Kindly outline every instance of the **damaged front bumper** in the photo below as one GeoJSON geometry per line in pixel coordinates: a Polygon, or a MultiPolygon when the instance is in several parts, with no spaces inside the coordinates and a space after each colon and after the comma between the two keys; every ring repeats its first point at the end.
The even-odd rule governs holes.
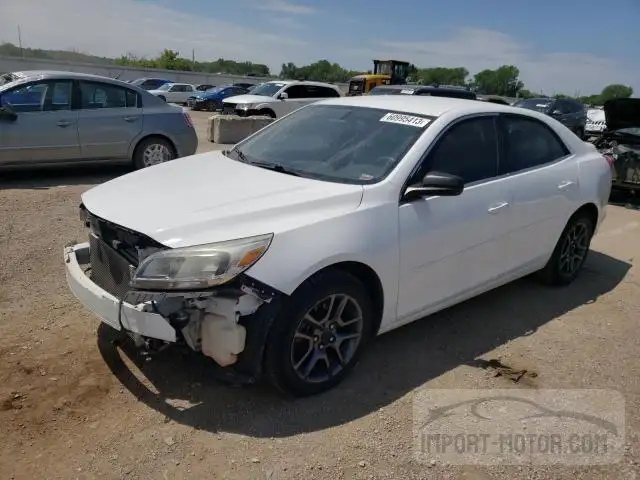
{"type": "Polygon", "coordinates": [[[280,308],[283,294],[245,276],[225,288],[200,292],[144,292],[133,290],[120,299],[100,286],[90,278],[91,247],[90,242],[66,247],[64,253],[67,281],[70,289],[80,302],[107,325],[130,336],[139,347],[148,347],[150,341],[164,345],[175,343],[185,343],[191,349],[212,358],[223,369],[225,378],[240,379],[240,383],[252,383],[260,376],[263,351],[270,327],[280,308]]]}

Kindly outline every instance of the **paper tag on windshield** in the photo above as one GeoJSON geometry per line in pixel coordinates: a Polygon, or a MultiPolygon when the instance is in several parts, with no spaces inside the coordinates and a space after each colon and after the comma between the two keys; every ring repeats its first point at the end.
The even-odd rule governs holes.
{"type": "Polygon", "coordinates": [[[379,120],[382,122],[392,123],[411,126],[418,128],[424,127],[430,123],[430,120],[423,118],[415,116],[393,113],[389,113],[385,115],[379,120]]]}

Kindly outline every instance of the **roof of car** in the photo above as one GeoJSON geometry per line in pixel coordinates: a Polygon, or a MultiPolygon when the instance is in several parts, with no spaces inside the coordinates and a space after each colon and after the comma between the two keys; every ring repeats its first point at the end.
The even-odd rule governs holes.
{"type": "Polygon", "coordinates": [[[320,86],[333,88],[335,89],[339,87],[330,83],[322,82],[309,81],[293,80],[273,80],[264,83],[277,83],[285,85],[298,84],[310,85],[315,86],[320,86]]]}
{"type": "Polygon", "coordinates": [[[342,97],[333,99],[321,100],[321,104],[348,105],[370,108],[376,108],[437,117],[451,111],[455,111],[462,114],[469,114],[487,112],[523,113],[521,109],[494,103],[448,97],[388,95],[370,96],[364,96],[342,97]]]}

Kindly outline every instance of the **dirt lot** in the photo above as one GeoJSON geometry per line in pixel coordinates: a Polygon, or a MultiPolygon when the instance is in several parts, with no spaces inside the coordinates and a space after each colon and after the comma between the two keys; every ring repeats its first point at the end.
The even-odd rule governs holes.
{"type": "MultiPolygon", "coordinates": [[[[636,478],[639,460],[640,353],[640,288],[637,258],[640,254],[640,212],[624,206],[611,206],[581,278],[563,290],[546,289],[525,279],[379,338],[346,383],[325,395],[297,401],[283,400],[267,388],[234,389],[216,384],[208,377],[207,361],[186,358],[171,350],[147,363],[128,348],[111,345],[109,333],[68,293],[61,252],[67,242],[85,237],[76,214],[81,192],[127,170],[104,168],[75,171],[4,174],[0,184],[0,430],[0,479],[225,478],[231,479],[370,478],[409,479],[543,479],[608,478],[619,480],[636,478]],[[626,398],[628,447],[623,462],[605,467],[461,467],[413,463],[411,447],[412,397],[422,388],[515,388],[598,388],[619,390],[626,398]],[[536,372],[537,377],[516,385],[505,377],[479,367],[480,361],[497,358],[506,364],[536,372]]],[[[193,115],[200,125],[205,115],[193,115]]]]}

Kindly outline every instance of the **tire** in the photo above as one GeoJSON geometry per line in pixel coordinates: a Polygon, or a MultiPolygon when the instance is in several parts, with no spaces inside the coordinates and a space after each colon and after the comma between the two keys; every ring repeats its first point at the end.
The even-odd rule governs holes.
{"type": "Polygon", "coordinates": [[[591,217],[585,213],[578,212],[569,220],[558,241],[551,257],[544,268],[538,272],[537,277],[542,283],[553,286],[563,286],[568,285],[573,282],[578,275],[588,255],[591,240],[593,236],[595,227],[594,223],[591,217]],[[572,269],[566,269],[566,256],[572,254],[568,252],[574,252],[581,256],[580,260],[575,259],[576,262],[572,269]],[[577,235],[580,235],[577,244],[575,241],[577,235]]]}
{"type": "Polygon", "coordinates": [[[283,310],[275,320],[267,341],[265,356],[265,372],[271,383],[283,393],[297,397],[309,396],[326,391],[340,383],[355,365],[373,334],[373,312],[371,300],[363,284],[356,278],[348,273],[338,270],[326,270],[308,280],[296,290],[283,310]],[[335,313],[344,300],[345,306],[340,320],[328,316],[335,313]],[[333,307],[327,313],[327,308],[333,297],[333,307]],[[309,320],[309,316],[317,320],[318,324],[309,320]],[[325,328],[320,332],[319,324],[325,328]],[[322,323],[324,315],[328,320],[322,323]],[[332,366],[326,365],[329,360],[332,366]]]}
{"type": "Polygon", "coordinates": [[[176,155],[174,146],[166,139],[159,137],[149,137],[142,140],[137,146],[134,152],[133,159],[133,165],[136,170],[162,163],[175,159],[176,155]]]}
{"type": "Polygon", "coordinates": [[[277,118],[276,117],[276,115],[272,110],[268,109],[262,109],[264,110],[260,110],[258,113],[259,116],[267,116],[273,119],[277,118]]]}
{"type": "Polygon", "coordinates": [[[216,111],[218,108],[217,102],[213,100],[211,100],[207,102],[205,106],[205,110],[212,112],[216,111]]]}

